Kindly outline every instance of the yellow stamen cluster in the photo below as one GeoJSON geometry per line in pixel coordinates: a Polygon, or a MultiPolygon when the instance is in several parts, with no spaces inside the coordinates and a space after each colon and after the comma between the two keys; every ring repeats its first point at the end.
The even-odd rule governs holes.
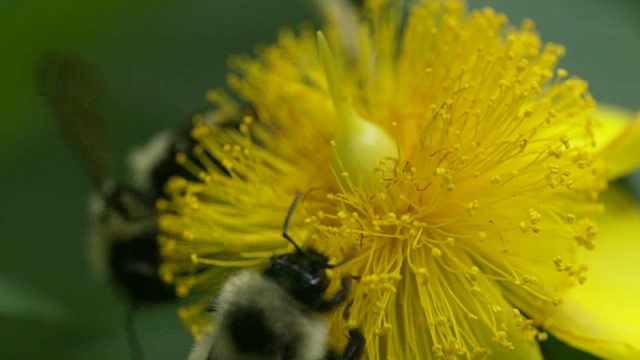
{"type": "MultiPolygon", "coordinates": [[[[586,266],[575,261],[577,248],[593,249],[597,233],[595,221],[601,210],[596,198],[606,185],[605,169],[594,153],[593,121],[589,115],[595,105],[584,81],[569,77],[566,69],[553,70],[564,48],[553,44],[542,45],[530,20],[517,29],[508,25],[504,16],[488,9],[468,13],[461,1],[422,1],[411,7],[403,24],[401,2],[368,0],[358,16],[357,49],[342,39],[337,27],[326,27],[327,43],[319,51],[315,32],[305,28],[297,35],[284,31],[276,45],[261,49],[256,59],[236,58],[231,61],[235,71],[228,83],[253,109],[243,114],[230,100],[216,96],[215,103],[240,121],[238,127],[222,127],[198,118],[192,135],[200,142],[192,157],[179,156],[178,161],[202,180],[198,183],[176,178],[167,183],[168,200],[160,201],[164,273],[185,295],[193,290],[214,292],[224,270],[257,265],[273,254],[293,250],[280,235],[286,211],[296,191],[304,195],[289,228],[299,243],[316,248],[338,262],[356,250],[352,260],[334,270],[337,278],[346,273],[355,277],[352,299],[331,316],[332,346],[344,346],[347,329],[358,327],[368,340],[365,352],[369,359],[512,357],[529,351],[547,335],[535,329],[571,285],[584,282],[586,266]],[[358,129],[373,129],[379,152],[369,151],[358,129]],[[342,126],[347,119],[357,126],[342,126]]],[[[204,301],[181,313],[196,335],[208,326],[201,316],[204,301]]]]}

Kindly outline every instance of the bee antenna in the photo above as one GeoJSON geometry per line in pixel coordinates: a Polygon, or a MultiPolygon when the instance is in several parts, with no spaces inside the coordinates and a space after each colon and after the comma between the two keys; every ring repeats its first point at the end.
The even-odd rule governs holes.
{"type": "Polygon", "coordinates": [[[346,263],[351,260],[354,256],[356,252],[356,251],[355,247],[350,254],[345,258],[337,263],[333,264],[327,264],[326,263],[325,268],[332,269],[340,266],[346,263]]]}
{"type": "Polygon", "coordinates": [[[287,240],[293,245],[297,252],[302,253],[303,253],[301,249],[298,245],[290,236],[287,231],[288,231],[289,222],[295,208],[301,197],[301,193],[296,193],[296,195],[291,205],[290,206],[284,223],[282,236],[287,240]]]}

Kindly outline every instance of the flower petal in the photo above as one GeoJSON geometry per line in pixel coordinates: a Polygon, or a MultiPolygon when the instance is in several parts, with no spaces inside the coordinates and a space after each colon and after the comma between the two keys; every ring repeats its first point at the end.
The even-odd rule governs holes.
{"type": "Polygon", "coordinates": [[[583,254],[584,260],[590,264],[587,281],[584,285],[577,287],[565,296],[559,310],[545,327],[554,335],[573,346],[606,358],[627,359],[640,359],[640,308],[637,303],[640,296],[640,283],[636,280],[640,270],[638,259],[640,252],[640,208],[630,200],[628,193],[620,187],[613,187],[604,194],[604,201],[608,205],[606,214],[599,223],[600,236],[596,251],[583,254]]]}
{"type": "Polygon", "coordinates": [[[596,140],[597,144],[602,145],[601,150],[601,154],[606,160],[609,167],[609,179],[615,179],[629,172],[640,165],[640,152],[636,150],[640,148],[640,113],[637,113],[632,119],[632,113],[623,109],[607,106],[599,106],[595,116],[601,120],[603,126],[596,135],[596,140]]]}

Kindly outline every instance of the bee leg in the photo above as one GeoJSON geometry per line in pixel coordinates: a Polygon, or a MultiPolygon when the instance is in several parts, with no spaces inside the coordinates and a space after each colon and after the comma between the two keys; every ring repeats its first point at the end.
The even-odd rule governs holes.
{"type": "Polygon", "coordinates": [[[134,321],[134,317],[137,306],[133,304],[127,306],[125,314],[125,321],[127,336],[127,340],[131,353],[131,360],[140,360],[144,359],[143,351],[141,345],[135,326],[134,321]]]}
{"type": "Polygon", "coordinates": [[[341,279],[341,289],[336,292],[333,298],[329,299],[330,300],[321,299],[312,307],[319,312],[325,312],[331,310],[345,301],[348,297],[350,292],[351,286],[351,276],[346,276],[341,279]]]}
{"type": "Polygon", "coordinates": [[[342,356],[338,356],[334,351],[329,351],[323,360],[357,360],[361,358],[363,352],[366,341],[364,337],[361,332],[357,329],[353,329],[349,331],[349,335],[350,339],[345,348],[342,356]]]}
{"type": "Polygon", "coordinates": [[[357,329],[351,329],[349,332],[349,341],[344,351],[341,360],[355,360],[360,359],[364,350],[365,345],[366,341],[364,337],[361,332],[357,329]]]}

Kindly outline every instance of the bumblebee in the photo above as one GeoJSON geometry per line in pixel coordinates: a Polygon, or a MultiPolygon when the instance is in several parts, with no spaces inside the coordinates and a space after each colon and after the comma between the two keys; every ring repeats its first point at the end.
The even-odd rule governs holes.
{"type": "Polygon", "coordinates": [[[343,264],[346,260],[336,264],[329,264],[326,256],[313,248],[301,249],[287,233],[289,219],[299,199],[297,195],[284,222],[283,237],[294,246],[296,252],[274,256],[263,272],[241,271],[229,278],[212,304],[212,317],[216,330],[196,343],[188,360],[266,360],[273,359],[308,360],[358,360],[364,351],[365,339],[358,329],[349,331],[350,340],[341,355],[328,348],[328,324],[319,314],[331,311],[348,299],[351,286],[351,275],[341,278],[341,288],[328,300],[324,296],[330,282],[326,270],[343,264]]]}
{"type": "MultiPolygon", "coordinates": [[[[158,215],[154,202],[163,195],[163,186],[170,177],[179,176],[192,181],[199,181],[194,175],[175,162],[176,154],[187,154],[192,162],[199,164],[199,159],[190,156],[196,142],[190,135],[192,125],[186,124],[182,128],[166,130],[152,137],[147,144],[132,151],[129,158],[129,181],[112,181],[112,155],[107,144],[107,127],[102,108],[105,95],[104,87],[91,67],[78,56],[62,52],[50,52],[43,55],[35,70],[36,86],[39,92],[58,120],[58,124],[69,145],[82,164],[92,185],[93,191],[89,203],[89,228],[88,255],[92,266],[100,278],[110,281],[134,307],[169,302],[176,299],[175,288],[161,280],[159,272],[161,257],[158,242],[158,215]]],[[[201,117],[215,126],[237,126],[240,116],[231,116],[218,111],[209,111],[201,117]]],[[[217,164],[216,159],[210,159],[212,163],[217,164]]]]}

